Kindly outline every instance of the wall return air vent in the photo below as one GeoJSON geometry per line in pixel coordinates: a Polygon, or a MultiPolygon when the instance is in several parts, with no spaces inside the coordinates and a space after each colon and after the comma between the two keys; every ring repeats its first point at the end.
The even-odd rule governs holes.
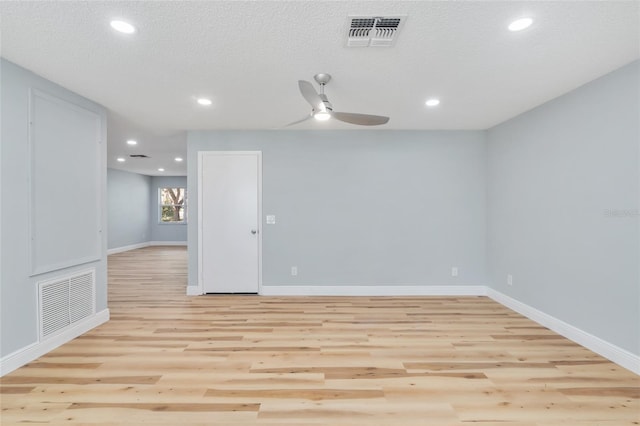
{"type": "Polygon", "coordinates": [[[94,314],[95,310],[95,270],[91,269],[71,275],[57,278],[52,280],[38,283],[40,331],[40,341],[71,327],[77,322],[94,314]]]}
{"type": "Polygon", "coordinates": [[[406,16],[396,15],[398,16],[388,16],[384,17],[376,16],[371,16],[367,17],[361,16],[348,16],[348,22],[349,26],[348,30],[347,47],[391,47],[394,43],[398,32],[406,20],[406,16]]]}

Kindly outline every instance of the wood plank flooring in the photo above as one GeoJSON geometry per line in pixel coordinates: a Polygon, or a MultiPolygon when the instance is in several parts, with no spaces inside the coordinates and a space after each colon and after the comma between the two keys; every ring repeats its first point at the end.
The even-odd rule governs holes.
{"type": "Polygon", "coordinates": [[[547,426],[568,425],[611,426],[640,424],[640,377],[484,297],[296,297],[222,296],[186,297],[186,250],[181,247],[152,247],[109,256],[109,296],[111,321],[0,379],[1,425],[24,423],[110,425],[141,424],[176,425],[316,425],[547,426]]]}

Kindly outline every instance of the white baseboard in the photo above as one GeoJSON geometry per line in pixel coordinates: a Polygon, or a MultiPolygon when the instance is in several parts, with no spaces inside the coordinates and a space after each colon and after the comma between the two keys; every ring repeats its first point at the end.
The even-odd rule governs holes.
{"type": "Polygon", "coordinates": [[[149,242],[144,242],[142,243],[135,244],[109,249],[107,250],[107,254],[109,255],[113,254],[127,251],[142,248],[149,246],[149,242]]]}
{"type": "Polygon", "coordinates": [[[408,285],[348,285],[342,286],[326,285],[283,285],[279,286],[263,285],[260,292],[261,295],[270,296],[482,296],[486,295],[486,286],[480,285],[456,286],[430,286],[408,285]]]}
{"type": "Polygon", "coordinates": [[[116,248],[108,249],[107,252],[108,255],[127,251],[146,247],[153,246],[187,246],[187,241],[149,241],[145,242],[116,248]]]}
{"type": "MultiPolygon", "coordinates": [[[[640,357],[543,312],[488,287],[481,285],[457,286],[419,286],[411,285],[391,286],[300,286],[262,286],[260,294],[267,296],[426,296],[486,296],[503,305],[606,358],[611,361],[635,373],[640,375],[640,357]]],[[[29,345],[0,359],[0,377],[5,375],[109,320],[109,310],[105,309],[80,322],[64,332],[47,340],[29,345]]],[[[187,286],[187,295],[200,295],[201,291],[198,286],[187,286]]]]}
{"type": "Polygon", "coordinates": [[[503,305],[571,340],[583,346],[617,364],[639,375],[640,375],[640,356],[634,354],[630,352],[599,338],[543,312],[488,287],[487,294],[490,298],[503,305]]]}
{"type": "Polygon", "coordinates": [[[201,290],[198,286],[187,286],[186,289],[186,295],[189,296],[196,296],[201,295],[203,294],[201,290]]]}
{"type": "Polygon", "coordinates": [[[149,247],[150,246],[187,246],[187,241],[152,241],[148,242],[149,247]]]}
{"type": "Polygon", "coordinates": [[[105,309],[90,317],[82,320],[75,324],[70,328],[61,333],[43,341],[34,343],[5,356],[0,359],[0,377],[5,375],[30,362],[98,326],[108,321],[110,316],[109,310],[105,309]]]}

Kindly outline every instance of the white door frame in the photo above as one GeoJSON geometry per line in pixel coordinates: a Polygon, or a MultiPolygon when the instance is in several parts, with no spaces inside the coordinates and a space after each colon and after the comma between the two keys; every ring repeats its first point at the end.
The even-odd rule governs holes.
{"type": "Polygon", "coordinates": [[[257,156],[258,162],[258,168],[257,172],[258,180],[258,219],[257,223],[258,239],[258,294],[262,294],[262,151],[198,151],[197,172],[198,198],[198,279],[198,285],[197,294],[204,295],[203,270],[203,261],[202,257],[203,249],[203,234],[202,221],[203,217],[202,206],[203,192],[202,169],[203,159],[208,156],[217,156],[246,155],[257,156]]]}

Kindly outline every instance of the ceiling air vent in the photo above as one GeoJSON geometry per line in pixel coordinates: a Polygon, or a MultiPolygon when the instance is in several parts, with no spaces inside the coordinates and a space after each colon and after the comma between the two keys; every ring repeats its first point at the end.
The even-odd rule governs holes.
{"type": "Polygon", "coordinates": [[[130,154],[130,157],[133,158],[150,158],[149,156],[142,154],[130,154]]]}
{"type": "Polygon", "coordinates": [[[397,36],[398,31],[406,19],[406,16],[398,16],[382,17],[372,16],[368,17],[358,16],[351,16],[348,18],[349,24],[347,47],[387,47],[392,46],[397,36]]]}

